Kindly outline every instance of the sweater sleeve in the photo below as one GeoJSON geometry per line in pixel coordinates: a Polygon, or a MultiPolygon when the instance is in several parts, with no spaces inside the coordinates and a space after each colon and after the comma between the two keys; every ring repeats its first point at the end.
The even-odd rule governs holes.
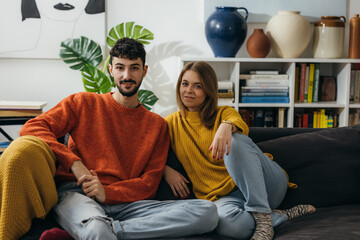
{"type": "Polygon", "coordinates": [[[54,107],[46,112],[31,120],[27,121],[20,131],[20,136],[29,135],[35,136],[41,139],[49,145],[52,150],[55,154],[57,159],[62,166],[69,171],[71,166],[75,160],[79,160],[80,159],[63,144],[58,142],[57,138],[64,136],[66,133],[70,132],[72,128],[75,124],[77,120],[77,118],[72,108],[74,104],[72,100],[75,95],[71,95],[63,100],[54,107]]]}
{"type": "Polygon", "coordinates": [[[167,127],[164,120],[154,148],[152,153],[150,157],[147,162],[147,164],[142,173],[139,177],[120,181],[109,185],[104,186],[106,198],[104,204],[117,204],[127,202],[132,202],[146,199],[150,199],[154,197],[156,193],[157,189],[162,177],[163,172],[166,162],[169,148],[170,140],[167,127]]]}
{"type": "Polygon", "coordinates": [[[240,129],[240,132],[246,135],[250,134],[249,133],[249,129],[247,125],[243,120],[240,115],[236,110],[231,107],[226,107],[223,111],[221,115],[221,120],[230,120],[234,125],[240,129]]]}

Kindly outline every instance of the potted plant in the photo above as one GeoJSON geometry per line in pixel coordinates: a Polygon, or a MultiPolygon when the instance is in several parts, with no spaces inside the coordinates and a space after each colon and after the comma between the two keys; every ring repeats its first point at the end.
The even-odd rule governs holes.
{"type": "MultiPolygon", "coordinates": [[[[109,55],[103,63],[103,54],[100,45],[87,37],[81,36],[82,37],[73,39],[69,38],[61,42],[60,56],[63,61],[68,64],[71,69],[81,71],[84,87],[87,92],[105,93],[110,92],[113,87],[115,87],[114,80],[110,74],[108,67],[110,57],[109,55]],[[103,66],[101,71],[101,65],[103,66]]],[[[153,33],[147,29],[132,22],[126,22],[113,27],[110,31],[106,41],[109,48],[113,47],[117,40],[124,37],[132,38],[144,44],[149,44],[152,39],[153,41],[153,33]]],[[[149,110],[151,110],[152,106],[156,103],[158,99],[152,91],[139,89],[138,100],[143,106],[149,110]]]]}

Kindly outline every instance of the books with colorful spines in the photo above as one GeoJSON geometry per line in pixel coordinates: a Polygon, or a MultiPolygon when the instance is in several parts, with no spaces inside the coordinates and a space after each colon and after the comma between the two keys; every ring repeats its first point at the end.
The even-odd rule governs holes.
{"type": "Polygon", "coordinates": [[[234,98],[235,95],[234,92],[218,92],[217,95],[218,98],[234,98]]]}
{"type": "Polygon", "coordinates": [[[241,102],[244,103],[289,103],[289,97],[279,96],[243,96],[245,97],[241,97],[241,102]]]}
{"type": "Polygon", "coordinates": [[[309,67],[309,75],[308,92],[308,96],[307,101],[308,103],[312,103],[313,97],[314,80],[315,64],[313,63],[311,63],[309,67]]]}
{"type": "Polygon", "coordinates": [[[302,63],[301,65],[300,78],[300,85],[299,98],[299,102],[304,102],[305,98],[305,86],[306,70],[306,63],[302,63]]]}
{"type": "Polygon", "coordinates": [[[25,117],[30,116],[28,117],[34,116],[34,117],[39,115],[43,112],[42,111],[41,109],[37,110],[25,110],[27,109],[22,110],[18,109],[20,110],[0,110],[0,117],[25,117]]]}
{"type": "Polygon", "coordinates": [[[45,101],[10,101],[0,100],[0,109],[5,110],[5,109],[9,110],[22,109],[30,109],[34,110],[41,109],[46,106],[47,102],[45,101]]]}
{"type": "Polygon", "coordinates": [[[246,86],[288,86],[289,84],[289,83],[288,79],[246,79],[246,86]]]}
{"type": "Polygon", "coordinates": [[[288,79],[288,75],[286,74],[240,74],[239,78],[240,80],[253,79],[288,79]]]}
{"type": "Polygon", "coordinates": [[[309,118],[308,120],[309,116],[308,113],[303,113],[302,116],[303,120],[302,118],[302,128],[308,128],[308,122],[309,118]]]}
{"type": "Polygon", "coordinates": [[[307,102],[308,98],[309,82],[309,77],[310,67],[308,64],[306,67],[305,78],[305,82],[304,97],[304,102],[307,102]]]}
{"type": "Polygon", "coordinates": [[[314,84],[313,93],[313,99],[312,99],[314,103],[319,101],[319,94],[320,78],[320,64],[316,63],[315,66],[314,77],[314,81],[313,86],[314,84]]]}

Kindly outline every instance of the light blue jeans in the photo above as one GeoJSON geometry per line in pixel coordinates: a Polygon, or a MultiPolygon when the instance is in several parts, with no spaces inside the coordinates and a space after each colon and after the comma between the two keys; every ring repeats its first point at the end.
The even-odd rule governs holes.
{"type": "Polygon", "coordinates": [[[60,186],[58,190],[59,198],[59,202],[53,209],[55,219],[70,235],[76,239],[82,239],[86,240],[95,239],[103,240],[122,239],[141,239],[170,237],[174,238],[191,235],[202,234],[214,230],[218,222],[218,216],[216,206],[212,202],[205,200],[185,200],[167,201],[145,200],[130,203],[126,203],[115,205],[109,205],[101,204],[84,195],[81,187],[77,186],[75,182],[69,182],[60,186]]]}
{"type": "Polygon", "coordinates": [[[224,157],[225,164],[228,171],[237,186],[237,188],[229,194],[220,198],[215,203],[217,207],[219,216],[219,222],[215,232],[221,235],[238,239],[249,239],[252,235],[255,229],[255,221],[251,213],[252,212],[271,213],[273,227],[277,226],[288,219],[286,214],[278,214],[271,211],[278,207],[282,201],[286,193],[287,187],[287,178],[285,173],[281,167],[274,161],[267,157],[248,136],[238,133],[234,133],[232,138],[230,155],[224,157]]]}

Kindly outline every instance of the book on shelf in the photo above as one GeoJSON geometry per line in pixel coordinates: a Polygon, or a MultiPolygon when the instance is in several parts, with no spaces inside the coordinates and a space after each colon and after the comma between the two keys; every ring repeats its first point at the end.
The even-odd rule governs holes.
{"type": "Polygon", "coordinates": [[[299,102],[304,102],[305,98],[305,86],[306,70],[306,63],[301,63],[300,74],[300,83],[299,98],[299,102]]]}
{"type": "Polygon", "coordinates": [[[218,92],[217,95],[218,98],[234,98],[235,94],[234,92],[218,92]]]}
{"type": "Polygon", "coordinates": [[[47,102],[45,101],[10,101],[0,100],[0,109],[4,110],[7,109],[12,109],[10,110],[19,109],[32,109],[34,110],[41,109],[46,106],[47,102]]]}
{"type": "Polygon", "coordinates": [[[218,89],[218,93],[232,93],[235,92],[231,89],[218,89]]]}
{"type": "Polygon", "coordinates": [[[240,80],[253,79],[288,79],[288,75],[286,74],[240,74],[239,78],[240,80]]]}
{"type": "Polygon", "coordinates": [[[241,97],[241,102],[244,103],[289,103],[289,97],[281,96],[243,96],[245,97],[241,97]]]}
{"type": "Polygon", "coordinates": [[[275,70],[252,70],[251,69],[250,74],[261,74],[265,75],[263,74],[270,75],[274,75],[279,74],[279,71],[275,70]]]}
{"type": "Polygon", "coordinates": [[[309,67],[309,77],[308,90],[308,94],[307,101],[308,103],[312,103],[313,101],[313,94],[314,80],[315,64],[313,63],[311,63],[309,67]]]}
{"type": "Polygon", "coordinates": [[[257,109],[255,110],[254,119],[254,127],[264,127],[264,120],[265,122],[264,113],[264,109],[257,109]]]}
{"type": "Polygon", "coordinates": [[[28,117],[35,116],[33,117],[40,115],[42,113],[42,109],[36,110],[18,109],[20,110],[0,110],[0,117],[28,117]]]}
{"type": "Polygon", "coordinates": [[[360,100],[360,70],[355,70],[355,74],[354,87],[354,102],[359,102],[360,100]]]}
{"type": "Polygon", "coordinates": [[[282,128],[286,127],[285,126],[285,108],[278,108],[278,114],[277,123],[277,127],[282,128]]]}
{"type": "Polygon", "coordinates": [[[295,70],[295,82],[294,93],[294,97],[295,101],[298,101],[299,99],[300,83],[300,66],[298,65],[296,65],[295,70]]]}
{"type": "Polygon", "coordinates": [[[308,101],[308,97],[309,83],[309,78],[310,66],[308,65],[306,65],[305,78],[305,82],[304,97],[304,102],[307,102],[308,101]]]}
{"type": "Polygon", "coordinates": [[[242,91],[241,96],[288,96],[288,92],[243,92],[242,91]]]}
{"type": "Polygon", "coordinates": [[[295,114],[294,123],[294,127],[305,128],[331,128],[338,127],[338,114],[333,112],[334,111],[328,111],[325,109],[320,109],[318,110],[295,114]]]}
{"type": "Polygon", "coordinates": [[[317,63],[315,65],[314,75],[313,86],[313,96],[312,101],[315,103],[319,101],[319,97],[320,75],[320,65],[321,64],[317,63]]]}
{"type": "Polygon", "coordinates": [[[233,88],[234,83],[230,81],[218,81],[218,89],[227,90],[232,90],[233,88]]]}
{"type": "Polygon", "coordinates": [[[221,106],[228,105],[232,105],[234,102],[234,98],[218,98],[218,105],[221,106]]]}
{"type": "Polygon", "coordinates": [[[287,86],[289,85],[289,81],[286,79],[245,79],[247,80],[242,80],[246,82],[246,86],[287,86]]]}
{"type": "Polygon", "coordinates": [[[288,92],[289,88],[285,86],[281,87],[282,86],[242,86],[241,88],[242,92],[288,92]]]}
{"type": "Polygon", "coordinates": [[[355,78],[356,70],[352,69],[350,75],[351,73],[350,80],[350,92],[349,99],[350,101],[354,101],[355,83],[355,78]]]}

